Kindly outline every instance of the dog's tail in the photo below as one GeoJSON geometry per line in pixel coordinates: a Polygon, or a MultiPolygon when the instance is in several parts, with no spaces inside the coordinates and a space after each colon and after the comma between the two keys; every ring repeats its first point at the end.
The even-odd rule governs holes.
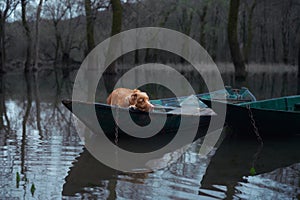
{"type": "Polygon", "coordinates": [[[106,101],[108,105],[111,105],[111,98],[112,94],[110,94],[107,99],[106,101]]]}

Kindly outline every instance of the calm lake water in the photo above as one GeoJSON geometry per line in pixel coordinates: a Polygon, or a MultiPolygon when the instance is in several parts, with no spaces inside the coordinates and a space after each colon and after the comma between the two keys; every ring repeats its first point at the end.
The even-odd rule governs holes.
{"type": "MultiPolygon", "coordinates": [[[[19,74],[8,74],[1,77],[0,82],[0,199],[166,199],[300,199],[300,155],[299,150],[300,136],[267,138],[260,154],[256,157],[258,142],[254,139],[234,137],[224,131],[224,138],[212,152],[205,157],[200,157],[198,153],[204,139],[197,139],[177,161],[158,171],[137,174],[123,173],[112,169],[97,161],[84,147],[72,123],[72,115],[61,103],[61,99],[71,98],[73,82],[77,71],[65,73],[50,71],[26,76],[19,74]]],[[[250,73],[245,85],[260,99],[299,94],[299,85],[295,69],[265,71],[257,69],[255,73],[250,73]]],[[[193,74],[186,75],[196,91],[201,92],[205,90],[193,74]]],[[[236,85],[231,73],[223,74],[225,85],[236,85]]],[[[150,92],[151,98],[164,97],[164,93],[152,88],[150,92]]],[[[106,94],[99,95],[96,99],[103,100],[106,94]]]]}

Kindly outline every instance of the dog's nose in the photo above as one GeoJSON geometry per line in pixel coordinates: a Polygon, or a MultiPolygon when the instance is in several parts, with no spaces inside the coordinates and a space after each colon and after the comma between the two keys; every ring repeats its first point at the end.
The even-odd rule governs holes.
{"type": "Polygon", "coordinates": [[[153,105],[150,103],[149,102],[150,109],[148,110],[153,111],[154,109],[154,105],[153,105]]]}

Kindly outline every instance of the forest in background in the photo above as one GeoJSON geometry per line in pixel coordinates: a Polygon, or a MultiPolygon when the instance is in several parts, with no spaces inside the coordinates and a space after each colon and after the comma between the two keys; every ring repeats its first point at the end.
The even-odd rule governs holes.
{"type": "MultiPolygon", "coordinates": [[[[118,0],[40,0],[4,0],[0,4],[0,44],[1,70],[6,72],[10,68],[17,68],[30,71],[42,68],[43,64],[68,63],[80,63],[88,53],[99,43],[110,36],[122,31],[134,28],[151,26],[168,28],[179,31],[191,37],[200,43],[208,52],[216,62],[233,62],[238,76],[244,76],[245,66],[249,63],[281,63],[300,66],[300,2],[296,0],[216,0],[131,0],[124,1],[118,0]]],[[[142,63],[155,60],[164,60],[164,62],[181,62],[181,58],[176,58],[165,53],[150,49],[133,52],[124,59],[117,61],[128,64],[142,63]]]]}

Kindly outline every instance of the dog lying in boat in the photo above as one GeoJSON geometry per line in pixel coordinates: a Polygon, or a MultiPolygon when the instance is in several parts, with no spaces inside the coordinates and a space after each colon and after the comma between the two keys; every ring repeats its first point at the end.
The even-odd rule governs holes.
{"type": "Polygon", "coordinates": [[[117,88],[108,96],[107,100],[107,104],[112,105],[117,105],[121,107],[131,107],[136,108],[139,110],[148,112],[153,110],[154,106],[149,102],[149,99],[148,94],[137,89],[131,90],[132,89],[122,88],[117,88]]]}

